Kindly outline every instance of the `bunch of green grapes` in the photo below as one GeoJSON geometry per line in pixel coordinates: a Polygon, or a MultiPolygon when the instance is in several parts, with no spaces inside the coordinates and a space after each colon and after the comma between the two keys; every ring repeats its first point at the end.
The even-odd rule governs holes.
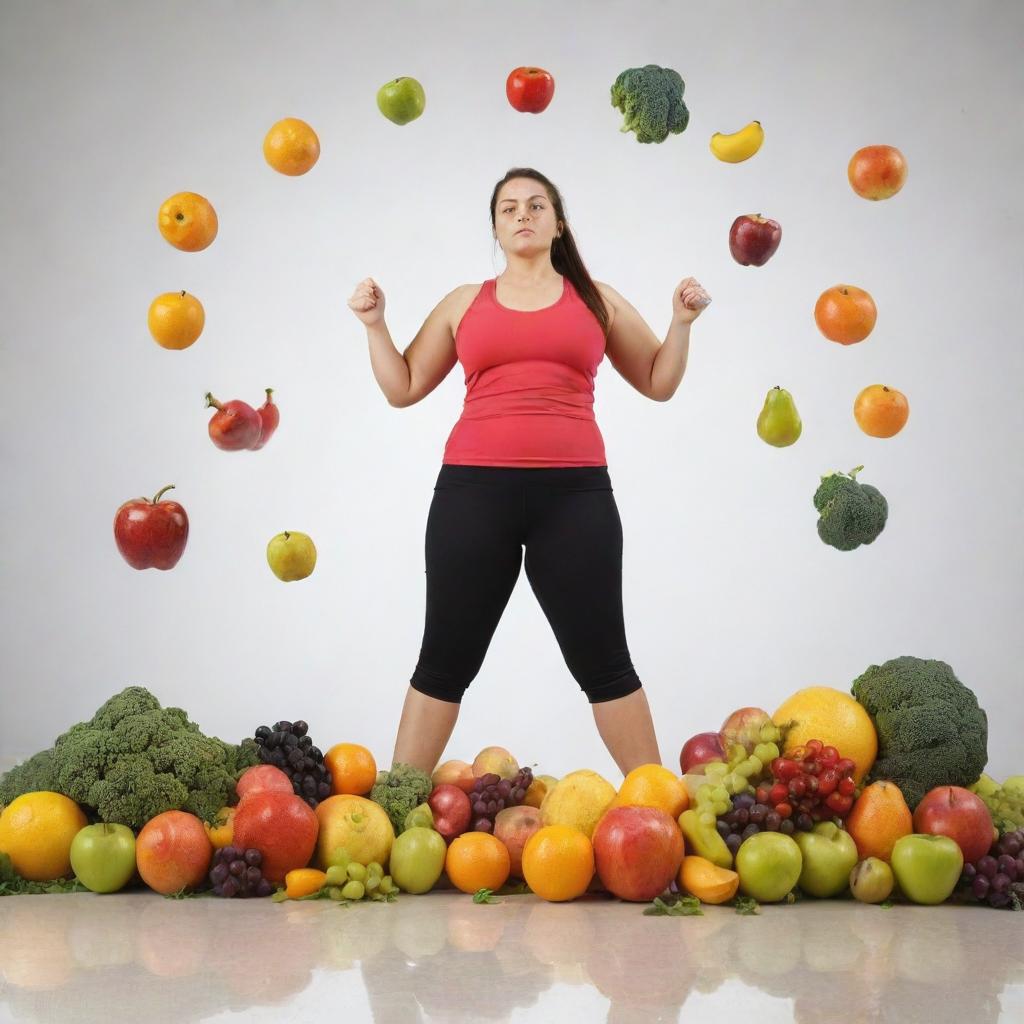
{"type": "Polygon", "coordinates": [[[704,765],[704,773],[711,783],[723,787],[728,797],[745,793],[753,794],[758,783],[770,776],[770,766],[772,761],[781,754],[777,741],[762,741],[755,746],[753,752],[748,754],[747,748],[740,743],[732,744],[727,751],[728,762],[712,762],[704,765]]]}
{"type": "Polygon", "coordinates": [[[1001,835],[1012,832],[1024,826],[1024,776],[1015,776],[1008,779],[1001,785],[988,775],[982,774],[976,783],[968,787],[970,791],[979,796],[989,809],[996,827],[1001,835]]]}

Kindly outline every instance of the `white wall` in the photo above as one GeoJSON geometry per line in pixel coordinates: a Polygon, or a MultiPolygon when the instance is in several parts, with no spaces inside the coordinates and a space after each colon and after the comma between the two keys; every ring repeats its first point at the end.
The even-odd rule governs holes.
{"type": "MultiPolygon", "coordinates": [[[[693,330],[688,371],[671,403],[648,402],[602,363],[595,407],[624,528],[626,636],[654,712],[664,761],[674,766],[681,742],[747,703],[773,708],[794,689],[820,683],[845,689],[865,667],[904,653],[947,660],[990,712],[990,770],[1019,773],[1022,556],[1021,253],[1020,9],[1009,3],[520,3],[509,9],[481,3],[37,3],[5,3],[0,24],[3,207],[2,356],[3,760],[37,751],[123,686],[141,683],[216,734],[235,740],[281,717],[307,719],[317,743],[364,742],[388,766],[402,700],[419,651],[424,611],[423,531],[444,442],[460,411],[465,382],[458,367],[426,401],[405,411],[388,407],[370,372],[365,331],[345,305],[356,282],[370,274],[384,287],[391,332],[402,349],[449,289],[499,274],[486,207],[494,183],[511,165],[534,165],[558,183],[590,273],[619,290],[664,338],[675,284],[693,274],[715,298],[693,330]],[[110,524],[119,503],[171,483],[192,520],[187,552],[173,572],[132,571],[116,553],[110,524]],[[861,465],[891,503],[890,523],[874,545],[841,554],[818,541],[811,498],[821,472],[861,465]],[[690,126],[661,145],[638,145],[608,101],[618,72],[648,62],[674,67],[685,79],[690,126]],[[225,454],[209,443],[203,393],[255,402],[274,386],[282,426],[262,452],[225,454]],[[859,284],[876,298],[879,322],[867,342],[847,349],[824,340],[811,317],[818,293],[838,281],[859,284]],[[155,229],[158,205],[179,189],[206,194],[221,218],[216,243],[197,255],[173,250],[155,229]],[[208,325],[192,349],[169,353],[150,340],[145,312],[156,293],[182,288],[201,297],[208,325]],[[910,164],[907,187],[887,203],[858,199],[845,180],[849,155],[871,143],[897,144],[910,164]],[[270,170],[260,153],[264,132],[281,116],[304,117],[320,134],[323,156],[310,174],[292,180],[270,170]],[[866,437],[851,417],[854,395],[876,381],[904,390],[912,407],[907,429],[889,441],[866,437]],[[784,225],[780,252],[762,269],[736,265],[725,242],[733,218],[759,211],[784,225]],[[767,390],[778,383],[793,392],[805,424],[802,439],[782,451],[761,443],[753,426],[767,390]],[[313,577],[285,586],[266,567],[265,542],[284,528],[309,532],[320,550],[313,577]],[[527,62],[552,70],[556,96],[543,116],[516,114],[503,96],[507,71],[527,62]],[[377,113],[376,88],[399,74],[419,78],[427,94],[425,115],[401,129],[377,113]],[[739,166],[714,160],[707,139],[758,118],[767,132],[762,152],[739,166]]],[[[468,759],[492,743],[557,776],[583,765],[620,779],[523,574],[445,754],[468,759]]]]}

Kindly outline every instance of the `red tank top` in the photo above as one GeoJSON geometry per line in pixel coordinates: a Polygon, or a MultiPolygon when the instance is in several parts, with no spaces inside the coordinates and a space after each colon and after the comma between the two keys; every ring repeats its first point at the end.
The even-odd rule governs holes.
{"type": "Polygon", "coordinates": [[[466,393],[462,413],[445,444],[443,464],[555,467],[606,465],[604,443],[593,412],[594,380],[605,351],[605,339],[600,324],[567,277],[563,275],[563,294],[555,304],[535,311],[512,310],[497,303],[495,278],[485,281],[458,326],[455,339],[457,356],[465,372],[466,393]]]}

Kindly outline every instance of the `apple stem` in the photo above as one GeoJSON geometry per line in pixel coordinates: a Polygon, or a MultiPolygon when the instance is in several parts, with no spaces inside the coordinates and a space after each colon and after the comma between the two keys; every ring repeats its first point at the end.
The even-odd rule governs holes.
{"type": "Polygon", "coordinates": [[[172,484],[166,486],[159,491],[157,493],[152,500],[153,505],[157,503],[165,492],[176,487],[172,484]]]}
{"type": "Polygon", "coordinates": [[[270,388],[265,388],[266,395],[267,397],[267,401],[272,401],[271,396],[274,389],[270,388]]]}
{"type": "Polygon", "coordinates": [[[219,410],[223,409],[222,404],[211,395],[213,393],[207,392],[205,397],[206,399],[206,407],[214,407],[219,410]]]}
{"type": "Polygon", "coordinates": [[[187,291],[183,290],[181,292],[181,297],[185,297],[186,296],[186,292],[187,291]]]}
{"type": "Polygon", "coordinates": [[[288,540],[290,536],[290,532],[289,531],[285,531],[284,530],[283,535],[286,541],[288,540]]]}

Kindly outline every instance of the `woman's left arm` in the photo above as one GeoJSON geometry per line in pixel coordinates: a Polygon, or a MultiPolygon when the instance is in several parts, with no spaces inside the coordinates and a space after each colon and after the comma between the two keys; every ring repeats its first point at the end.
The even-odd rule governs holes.
{"type": "Polygon", "coordinates": [[[599,282],[594,282],[615,310],[606,345],[606,354],[614,367],[630,384],[647,397],[660,402],[666,401],[674,395],[684,374],[688,357],[690,326],[711,301],[709,295],[693,277],[687,277],[676,287],[673,297],[673,315],[665,340],[661,343],[636,309],[611,287],[599,282]]]}

